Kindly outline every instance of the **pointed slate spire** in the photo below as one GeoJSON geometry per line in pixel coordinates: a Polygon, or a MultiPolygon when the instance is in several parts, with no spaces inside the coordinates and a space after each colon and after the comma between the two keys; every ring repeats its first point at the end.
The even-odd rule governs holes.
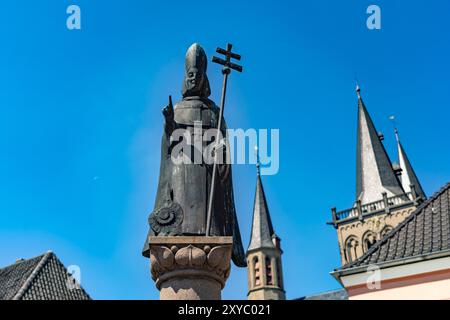
{"type": "Polygon", "coordinates": [[[405,191],[406,192],[411,192],[411,186],[414,186],[416,195],[426,199],[425,193],[417,177],[402,145],[399,136],[397,128],[395,128],[395,134],[397,142],[398,152],[398,159],[399,165],[401,172],[400,180],[405,191]]]}
{"type": "Polygon", "coordinates": [[[358,85],[356,89],[358,96],[358,121],[357,144],[357,191],[356,198],[364,204],[380,200],[382,197],[382,193],[386,192],[388,197],[403,194],[404,192],[400,182],[393,169],[392,164],[382,143],[382,136],[378,134],[371,118],[366,108],[360,93],[360,89],[358,85]]]}
{"type": "Polygon", "coordinates": [[[261,179],[260,172],[260,167],[259,156],[256,157],[258,158],[257,165],[257,178],[255,198],[254,202],[253,219],[250,243],[247,251],[254,250],[262,248],[276,248],[272,239],[274,232],[266,199],[261,179]]]}

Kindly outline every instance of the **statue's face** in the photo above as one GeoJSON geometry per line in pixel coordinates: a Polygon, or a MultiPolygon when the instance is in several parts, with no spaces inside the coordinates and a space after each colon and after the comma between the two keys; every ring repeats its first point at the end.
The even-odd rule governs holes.
{"type": "Polygon", "coordinates": [[[203,86],[204,78],[203,73],[198,70],[197,68],[193,67],[192,67],[187,71],[185,80],[186,82],[186,89],[192,94],[198,94],[201,89],[203,86]]]}

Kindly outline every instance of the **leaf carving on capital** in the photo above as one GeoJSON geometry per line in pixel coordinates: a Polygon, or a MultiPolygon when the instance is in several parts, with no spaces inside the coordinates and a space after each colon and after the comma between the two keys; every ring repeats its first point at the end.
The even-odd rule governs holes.
{"type": "Polygon", "coordinates": [[[175,255],[175,260],[178,265],[183,266],[202,266],[206,261],[206,253],[202,250],[192,245],[189,245],[185,247],[178,250],[175,255]]]}
{"type": "Polygon", "coordinates": [[[168,248],[164,246],[153,246],[151,251],[151,255],[150,257],[152,265],[158,266],[165,269],[168,269],[172,267],[174,263],[174,255],[172,251],[168,248]]]}
{"type": "Polygon", "coordinates": [[[228,269],[230,264],[231,255],[231,251],[229,247],[225,246],[218,246],[211,249],[211,250],[208,255],[208,263],[211,267],[221,269],[221,270],[228,269]]]}
{"type": "Polygon", "coordinates": [[[220,282],[222,286],[230,274],[232,249],[231,245],[218,245],[202,244],[201,247],[190,244],[189,245],[181,244],[168,246],[152,245],[150,249],[151,271],[152,279],[156,281],[157,287],[159,288],[161,279],[167,279],[173,276],[176,277],[183,273],[186,270],[199,276],[204,277],[211,277],[220,282]]]}

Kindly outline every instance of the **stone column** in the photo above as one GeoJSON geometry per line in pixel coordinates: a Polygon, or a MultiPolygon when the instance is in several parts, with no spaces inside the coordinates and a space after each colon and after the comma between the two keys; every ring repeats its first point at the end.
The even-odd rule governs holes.
{"type": "Polygon", "coordinates": [[[155,282],[157,287],[160,291],[160,300],[221,300],[221,292],[230,273],[230,265],[232,250],[232,237],[177,236],[162,236],[154,237],[149,237],[150,252],[151,272],[152,278],[155,282]]]}

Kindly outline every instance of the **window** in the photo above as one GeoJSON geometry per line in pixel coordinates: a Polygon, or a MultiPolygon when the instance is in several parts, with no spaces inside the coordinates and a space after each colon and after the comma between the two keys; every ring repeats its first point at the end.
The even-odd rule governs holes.
{"type": "Polygon", "coordinates": [[[273,276],[271,260],[269,257],[265,257],[266,276],[267,285],[273,285],[273,276]]]}
{"type": "Polygon", "coordinates": [[[278,280],[277,286],[281,288],[283,288],[282,278],[281,259],[282,258],[278,258],[277,260],[276,258],[277,272],[277,282],[278,280]]]}
{"type": "Polygon", "coordinates": [[[355,261],[357,258],[357,248],[359,244],[356,238],[357,237],[351,236],[346,240],[345,245],[345,258],[348,264],[349,263],[355,261]]]}
{"type": "Polygon", "coordinates": [[[261,281],[260,266],[258,257],[254,257],[253,261],[254,269],[254,286],[258,286],[261,285],[261,281]]]}
{"type": "Polygon", "coordinates": [[[375,233],[371,231],[369,231],[365,233],[363,237],[363,242],[364,252],[365,252],[371,248],[377,241],[377,238],[375,233]]]}
{"type": "Polygon", "coordinates": [[[385,226],[380,235],[382,236],[380,237],[383,237],[391,231],[394,229],[390,226],[388,225],[386,226],[385,226]]]}

